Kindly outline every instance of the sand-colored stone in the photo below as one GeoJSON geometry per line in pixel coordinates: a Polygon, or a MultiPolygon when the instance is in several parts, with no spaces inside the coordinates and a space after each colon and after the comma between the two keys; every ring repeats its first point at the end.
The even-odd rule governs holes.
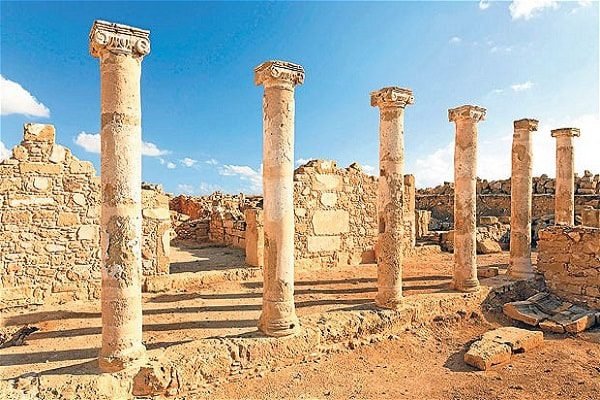
{"type": "Polygon", "coordinates": [[[574,197],[575,191],[574,187],[575,183],[574,170],[574,158],[573,137],[580,137],[580,130],[576,128],[562,128],[553,130],[551,132],[552,137],[556,138],[556,157],[555,210],[555,224],[560,225],[574,225],[574,197]]]}
{"type": "Polygon", "coordinates": [[[380,173],[378,185],[377,208],[378,234],[376,248],[378,271],[377,283],[378,291],[375,301],[378,306],[386,308],[397,308],[402,302],[402,271],[404,224],[404,119],[404,110],[406,106],[414,103],[412,90],[398,87],[386,87],[371,93],[371,105],[380,109],[379,141],[379,169],[380,173]]]}
{"type": "Polygon", "coordinates": [[[486,110],[480,107],[469,105],[464,105],[448,111],[449,121],[454,122],[456,126],[454,164],[454,266],[453,285],[456,290],[467,292],[479,291],[479,282],[477,276],[476,253],[476,181],[477,159],[477,123],[485,118],[486,110]]]}
{"type": "Polygon", "coordinates": [[[102,346],[99,358],[100,368],[105,371],[115,371],[138,365],[145,359],[145,348],[142,342],[142,315],[141,292],[142,275],[141,146],[141,110],[140,83],[142,58],[150,52],[149,31],[118,24],[95,21],[90,33],[90,53],[100,60],[101,88],[101,163],[102,167],[101,176],[102,204],[101,214],[102,310],[102,346]]]}
{"type": "Polygon", "coordinates": [[[264,267],[264,241],[263,210],[256,208],[247,208],[244,213],[246,222],[245,241],[245,260],[246,264],[256,267],[264,267]]]}
{"type": "Polygon", "coordinates": [[[531,259],[531,248],[532,184],[532,132],[537,131],[538,121],[531,119],[514,120],[514,130],[512,148],[511,200],[510,258],[508,272],[510,277],[516,279],[524,279],[531,278],[534,274],[531,259]]]}
{"type": "Polygon", "coordinates": [[[299,332],[299,322],[295,312],[294,299],[294,186],[293,182],[294,162],[294,121],[295,111],[294,90],[295,86],[304,82],[304,69],[299,65],[282,61],[267,61],[255,68],[255,85],[264,85],[263,108],[263,184],[264,206],[264,275],[262,312],[257,326],[262,332],[270,336],[284,336],[299,332]]]}

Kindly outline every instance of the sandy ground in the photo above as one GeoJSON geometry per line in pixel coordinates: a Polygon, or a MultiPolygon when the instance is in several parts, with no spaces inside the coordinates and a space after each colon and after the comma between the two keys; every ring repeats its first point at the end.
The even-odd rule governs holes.
{"type": "MultiPolygon", "coordinates": [[[[510,364],[485,373],[475,372],[462,362],[464,346],[492,326],[482,320],[471,320],[460,325],[426,327],[410,332],[398,332],[399,340],[387,340],[349,352],[328,355],[317,363],[308,363],[267,373],[261,378],[230,382],[218,387],[211,397],[220,399],[247,398],[281,399],[285,398],[364,399],[397,398],[419,399],[424,398],[456,399],[553,398],[600,399],[600,333],[596,331],[574,338],[552,337],[543,350],[521,355],[510,364]]],[[[255,330],[261,304],[261,281],[257,279],[243,282],[221,282],[195,293],[176,293],[144,294],[144,340],[149,350],[195,339],[238,334],[255,330]]],[[[7,325],[33,324],[42,330],[30,336],[27,345],[0,350],[0,375],[4,378],[15,377],[30,372],[50,374],[94,372],[101,332],[99,302],[74,302],[58,306],[18,311],[4,317],[7,325]]],[[[373,264],[321,271],[299,271],[296,275],[296,305],[299,316],[373,302],[376,289],[376,268],[373,264]]],[[[406,296],[418,293],[448,292],[451,277],[452,254],[440,253],[406,259],[404,265],[404,292],[406,296]]],[[[237,267],[242,264],[242,253],[233,249],[209,247],[190,249],[175,249],[173,263],[189,271],[237,267]]],[[[505,270],[508,253],[478,256],[479,267],[495,265],[505,270]]],[[[503,322],[501,317],[492,319],[496,325],[503,322]]]]}

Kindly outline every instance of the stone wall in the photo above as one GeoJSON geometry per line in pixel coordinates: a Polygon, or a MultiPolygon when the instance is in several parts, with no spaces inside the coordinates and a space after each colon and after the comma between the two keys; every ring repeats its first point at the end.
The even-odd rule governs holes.
{"type": "Polygon", "coordinates": [[[169,259],[170,249],[170,243],[173,232],[170,218],[169,205],[169,197],[162,190],[160,186],[144,184],[142,188],[143,241],[142,252],[143,275],[159,275],[168,274],[170,265],[169,259]]]}
{"type": "Polygon", "coordinates": [[[338,168],[333,161],[313,160],[295,170],[294,176],[296,265],[300,268],[315,268],[371,262],[375,261],[374,246],[377,235],[376,205],[377,191],[377,179],[363,173],[356,163],[345,169],[338,168]]]}
{"type": "MultiPolygon", "coordinates": [[[[78,160],[69,149],[55,143],[55,131],[53,125],[27,124],[24,128],[24,140],[12,150],[12,157],[0,163],[0,308],[31,304],[40,304],[48,300],[59,302],[64,300],[97,298],[99,294],[100,276],[99,237],[100,181],[91,162],[78,160]]],[[[144,200],[151,203],[147,208],[145,204],[143,228],[145,233],[143,248],[145,273],[161,273],[168,270],[168,243],[165,239],[165,232],[170,228],[169,215],[165,199],[144,189],[144,200]]]]}
{"type": "Polygon", "coordinates": [[[600,309],[600,229],[588,227],[571,227],[554,226],[543,229],[539,234],[538,252],[538,262],[537,267],[539,272],[543,273],[548,287],[554,293],[572,302],[584,304],[596,309],[600,309]]]}

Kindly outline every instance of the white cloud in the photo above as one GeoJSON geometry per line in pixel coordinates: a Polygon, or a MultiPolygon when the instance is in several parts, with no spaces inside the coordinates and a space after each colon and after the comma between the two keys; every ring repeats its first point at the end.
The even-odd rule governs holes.
{"type": "Polygon", "coordinates": [[[2,141],[0,141],[0,162],[11,157],[12,154],[10,150],[7,148],[6,147],[2,141]]]}
{"type": "Polygon", "coordinates": [[[195,189],[192,185],[186,184],[179,184],[177,185],[177,189],[180,193],[184,194],[191,195],[195,194],[195,189]]]}
{"type": "Polygon", "coordinates": [[[571,14],[575,14],[580,10],[589,6],[591,6],[592,2],[592,0],[579,0],[581,1],[577,1],[577,7],[573,8],[570,13],[571,14]]]}
{"type": "Polygon", "coordinates": [[[199,161],[187,157],[181,160],[180,159],[180,163],[186,167],[190,168],[194,166],[199,161]]]}
{"type": "Polygon", "coordinates": [[[525,91],[530,89],[533,87],[533,83],[530,81],[526,81],[526,82],[514,84],[510,86],[513,91],[518,92],[525,91]]]}
{"type": "Polygon", "coordinates": [[[509,6],[509,10],[513,20],[521,19],[528,20],[540,14],[544,9],[548,8],[557,9],[559,6],[558,1],[554,0],[513,0],[509,6]]]}
{"type": "Polygon", "coordinates": [[[489,0],[480,0],[479,3],[479,8],[480,10],[484,10],[488,9],[491,5],[489,0]]]}
{"type": "MultiPolygon", "coordinates": [[[[93,134],[84,132],[80,132],[75,139],[75,143],[81,147],[87,152],[99,154],[101,150],[101,143],[100,134],[93,134]]],[[[141,151],[143,156],[156,157],[170,153],[166,150],[159,149],[156,144],[149,142],[142,142],[142,146],[141,151]]],[[[164,159],[160,164],[163,164],[164,159]]]]}
{"type": "Polygon", "coordinates": [[[504,93],[504,89],[493,89],[491,92],[491,94],[500,94],[504,93]]]}
{"type": "Polygon", "coordinates": [[[80,132],[75,139],[75,143],[81,147],[86,151],[91,153],[95,153],[99,154],[101,150],[101,143],[99,134],[92,134],[84,132],[80,132]]]}
{"type": "Polygon", "coordinates": [[[460,37],[456,36],[453,36],[449,41],[450,44],[458,45],[459,44],[463,41],[462,40],[460,37]]]}
{"type": "Polygon", "coordinates": [[[49,110],[44,104],[39,101],[18,83],[4,78],[0,73],[0,115],[20,114],[32,117],[50,117],[50,112],[49,110]]]}
{"type": "Polygon", "coordinates": [[[223,165],[219,170],[219,174],[223,176],[237,176],[240,180],[249,182],[249,189],[258,192],[262,190],[262,164],[259,171],[255,170],[249,166],[231,165],[223,165]]]}
{"type": "Polygon", "coordinates": [[[415,170],[419,172],[415,174],[416,185],[419,187],[431,187],[440,184],[444,181],[453,181],[453,165],[454,143],[452,142],[445,146],[436,150],[422,158],[418,158],[415,163],[415,170]]]}
{"type": "Polygon", "coordinates": [[[167,162],[166,165],[167,169],[174,169],[176,168],[176,164],[172,162],[167,162]]]}
{"type": "Polygon", "coordinates": [[[219,162],[216,159],[212,158],[204,162],[207,164],[212,165],[218,165],[219,162]]]}

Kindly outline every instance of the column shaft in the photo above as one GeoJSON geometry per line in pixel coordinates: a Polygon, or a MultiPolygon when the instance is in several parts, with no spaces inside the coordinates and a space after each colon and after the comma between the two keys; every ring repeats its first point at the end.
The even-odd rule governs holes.
{"type": "Polygon", "coordinates": [[[558,136],[556,144],[556,170],[555,193],[555,224],[560,225],[574,225],[574,159],[573,136],[558,136]]]}
{"type": "Polygon", "coordinates": [[[262,311],[257,328],[269,336],[283,336],[295,333],[299,328],[299,322],[295,312],[294,299],[294,210],[293,192],[294,140],[294,118],[295,114],[294,85],[303,80],[303,71],[301,67],[293,64],[276,61],[264,63],[255,69],[255,83],[264,85],[263,108],[263,175],[264,241],[263,302],[262,311]]]}
{"type": "Polygon", "coordinates": [[[531,131],[537,130],[537,120],[521,120],[515,122],[515,128],[513,136],[512,153],[511,196],[510,251],[508,274],[511,278],[524,279],[533,277],[533,269],[531,261],[531,249],[532,185],[532,140],[531,131]]]}
{"type": "Polygon", "coordinates": [[[456,123],[454,165],[454,268],[453,285],[456,290],[470,292],[479,290],[479,282],[477,276],[476,251],[476,181],[477,159],[477,139],[478,131],[477,122],[483,119],[485,115],[485,109],[474,106],[462,106],[449,111],[449,119],[456,123]]]}
{"type": "Polygon", "coordinates": [[[142,264],[141,248],[142,240],[141,187],[141,109],[140,86],[142,56],[149,53],[148,31],[117,24],[95,21],[90,37],[90,50],[93,56],[100,59],[101,93],[101,191],[102,196],[100,229],[102,282],[101,300],[102,306],[102,345],[99,357],[99,365],[102,370],[109,372],[136,366],[145,360],[145,348],[142,342],[142,298],[141,294],[142,264]]]}

